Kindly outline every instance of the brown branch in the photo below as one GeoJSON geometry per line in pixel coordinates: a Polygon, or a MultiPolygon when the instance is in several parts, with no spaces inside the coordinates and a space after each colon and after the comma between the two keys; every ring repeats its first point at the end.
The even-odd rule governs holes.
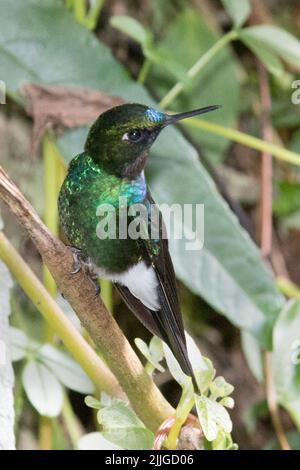
{"type": "Polygon", "coordinates": [[[96,345],[100,350],[104,359],[128,397],[133,408],[145,425],[155,431],[163,421],[175,411],[164,398],[149,376],[144,370],[141,363],[115,321],[103,304],[99,296],[95,296],[95,287],[87,275],[82,270],[74,276],[70,274],[74,267],[74,261],[71,251],[59,240],[52,236],[48,229],[42,222],[35,211],[19,190],[0,166],[0,197],[8,206],[11,211],[16,217],[36,246],[61,291],[72,306],[82,324],[87,330],[96,345]]]}

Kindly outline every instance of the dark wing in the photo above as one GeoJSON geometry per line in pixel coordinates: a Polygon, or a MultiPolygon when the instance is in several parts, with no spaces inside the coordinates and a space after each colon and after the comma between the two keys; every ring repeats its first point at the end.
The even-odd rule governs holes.
{"type": "MultiPolygon", "coordinates": [[[[172,261],[169,252],[167,239],[162,237],[162,219],[160,214],[160,231],[158,240],[146,240],[140,239],[141,250],[147,263],[151,264],[156,273],[159,282],[158,287],[158,296],[161,307],[160,311],[153,311],[146,307],[140,300],[133,296],[127,287],[117,284],[116,287],[128,306],[142,323],[146,328],[166,342],[181,366],[182,370],[188,375],[193,377],[192,367],[188,358],[183,324],[180,309],[176,285],[176,280],[172,261]]],[[[146,199],[149,206],[155,203],[149,192],[146,199]]]]}

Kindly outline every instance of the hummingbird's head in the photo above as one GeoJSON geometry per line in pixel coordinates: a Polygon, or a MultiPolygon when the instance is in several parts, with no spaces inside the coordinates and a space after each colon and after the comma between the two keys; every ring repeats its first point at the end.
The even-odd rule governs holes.
{"type": "Polygon", "coordinates": [[[162,129],[168,125],[182,119],[205,113],[213,110],[219,108],[219,106],[211,106],[188,112],[173,115],[169,115],[149,107],[139,104],[125,104],[110,109],[99,116],[91,128],[88,135],[85,146],[85,151],[91,156],[95,163],[109,171],[119,176],[133,178],[137,176],[144,168],[148,154],[148,151],[162,129]]]}

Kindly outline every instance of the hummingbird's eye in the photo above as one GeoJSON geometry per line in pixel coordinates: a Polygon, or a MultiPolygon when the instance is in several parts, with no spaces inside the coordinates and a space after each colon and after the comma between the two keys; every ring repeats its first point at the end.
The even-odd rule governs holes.
{"type": "Polygon", "coordinates": [[[138,142],[142,139],[143,135],[143,134],[142,130],[136,129],[134,129],[128,132],[123,135],[122,140],[127,140],[131,142],[137,143],[138,142]]]}

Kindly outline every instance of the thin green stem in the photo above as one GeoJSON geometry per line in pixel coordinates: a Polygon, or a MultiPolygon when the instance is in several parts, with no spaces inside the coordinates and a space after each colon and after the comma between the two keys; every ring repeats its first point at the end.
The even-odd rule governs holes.
{"type": "Polygon", "coordinates": [[[62,410],[62,416],[65,422],[67,429],[72,445],[74,449],[77,449],[78,442],[81,436],[82,436],[82,432],[80,424],[74,412],[68,396],[66,395],[65,394],[64,402],[62,410]]]}
{"type": "Polygon", "coordinates": [[[300,299],[300,289],[298,286],[288,279],[284,277],[281,276],[276,279],[276,282],[277,286],[282,293],[283,294],[287,297],[289,298],[293,298],[300,299]]]}
{"type": "Polygon", "coordinates": [[[145,60],[141,68],[138,76],[137,81],[140,84],[144,84],[147,76],[149,72],[151,66],[151,62],[149,59],[145,59],[145,60]]]}
{"type": "Polygon", "coordinates": [[[186,421],[189,414],[194,404],[194,396],[193,391],[189,390],[183,390],[182,395],[178,404],[176,411],[176,415],[174,423],[169,433],[166,444],[169,449],[177,449],[177,442],[181,429],[183,425],[186,421]]]}
{"type": "Polygon", "coordinates": [[[155,369],[155,367],[148,361],[145,366],[145,368],[144,368],[147,373],[151,378],[155,369]]]}
{"type": "Polygon", "coordinates": [[[79,23],[83,24],[85,20],[86,16],[86,0],[75,0],[73,4],[75,18],[79,23]]]}
{"type": "MultiPolygon", "coordinates": [[[[44,187],[44,221],[53,234],[57,236],[58,232],[57,194],[58,166],[58,157],[53,144],[47,134],[46,134],[43,141],[43,147],[42,151],[43,155],[44,187]]],[[[48,450],[52,449],[53,419],[46,417],[40,416],[39,421],[39,445],[41,450],[48,450]]],[[[57,291],[55,282],[46,265],[43,263],[43,282],[45,287],[51,296],[55,298],[57,291]]],[[[55,338],[55,333],[47,321],[44,324],[44,341],[47,343],[52,343],[55,338]]]]}
{"type": "MultiPolygon", "coordinates": [[[[43,159],[44,181],[44,221],[47,226],[53,235],[58,236],[58,213],[57,209],[58,167],[58,156],[53,143],[51,141],[48,135],[45,135],[43,142],[43,159]]],[[[55,297],[57,291],[55,282],[47,267],[43,263],[43,280],[46,288],[52,297],[55,297]]],[[[49,330],[49,326],[46,322],[45,341],[47,342],[53,340],[53,332],[49,330]]]]}
{"type": "Polygon", "coordinates": [[[237,142],[246,146],[262,152],[268,153],[280,160],[283,161],[300,166],[300,155],[284,148],[257,138],[236,130],[224,127],[220,125],[200,119],[193,118],[183,122],[184,125],[206,131],[223,137],[230,140],[237,142]]]}
{"type": "MultiPolygon", "coordinates": [[[[203,70],[204,68],[225,46],[238,37],[238,33],[234,30],[229,32],[220,38],[205,54],[201,56],[195,64],[187,71],[186,75],[187,81],[191,80],[203,70]]],[[[178,81],[171,89],[162,99],[158,105],[163,109],[168,107],[185,87],[185,81],[178,81]]]]}
{"type": "Polygon", "coordinates": [[[101,279],[100,283],[101,289],[101,297],[107,309],[112,313],[113,313],[113,289],[111,281],[105,279],[101,279]]]}

